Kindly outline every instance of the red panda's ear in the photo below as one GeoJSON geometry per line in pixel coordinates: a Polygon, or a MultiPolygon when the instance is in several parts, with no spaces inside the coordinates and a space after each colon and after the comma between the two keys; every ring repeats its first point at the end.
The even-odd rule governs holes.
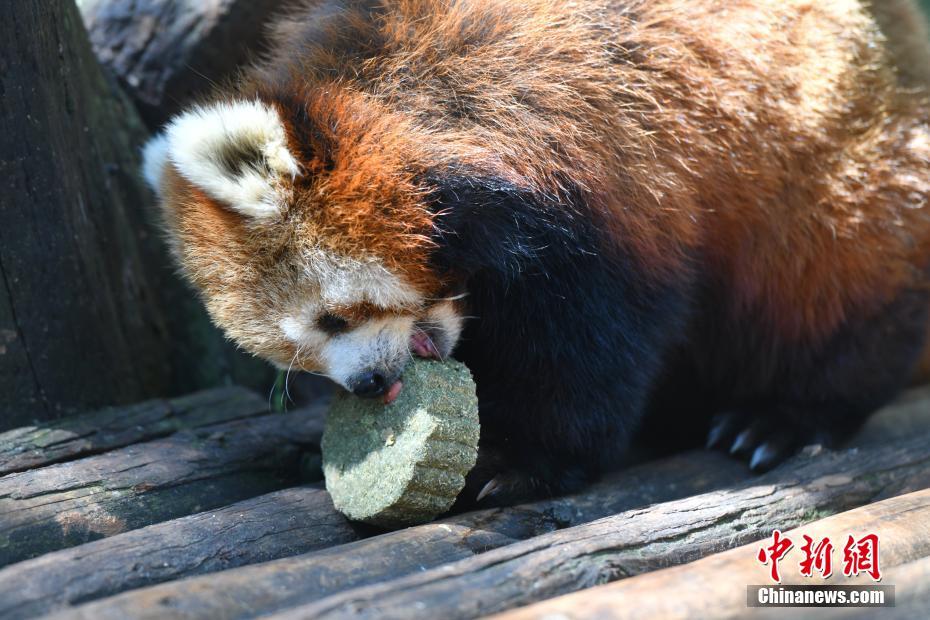
{"type": "Polygon", "coordinates": [[[286,130],[276,110],[261,101],[221,103],[195,108],[173,119],[162,134],[152,139],[145,149],[144,172],[150,183],[157,188],[165,165],[170,163],[182,177],[210,196],[245,216],[256,218],[266,218],[278,215],[286,201],[289,187],[299,172],[298,163],[287,147],[286,130]]]}

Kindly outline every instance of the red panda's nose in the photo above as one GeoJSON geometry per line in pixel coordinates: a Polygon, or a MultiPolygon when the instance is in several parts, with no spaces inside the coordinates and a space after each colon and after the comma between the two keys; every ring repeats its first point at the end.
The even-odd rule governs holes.
{"type": "Polygon", "coordinates": [[[374,397],[382,395],[387,389],[389,385],[388,381],[384,374],[374,370],[371,370],[360,373],[351,379],[349,387],[354,394],[361,397],[374,397]]]}

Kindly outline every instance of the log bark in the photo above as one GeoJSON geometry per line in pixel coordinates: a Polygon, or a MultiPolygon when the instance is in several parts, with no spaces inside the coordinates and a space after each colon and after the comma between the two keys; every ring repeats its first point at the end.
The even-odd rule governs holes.
{"type": "MultiPolygon", "coordinates": [[[[190,617],[213,618],[244,618],[316,599],[352,587],[374,583],[463,558],[469,558],[515,542],[649,504],[730,485],[749,477],[744,466],[716,453],[698,452],[626,470],[578,495],[503,509],[483,510],[309,554],[150,587],[85,605],[63,614],[67,617],[133,618],[190,617]]],[[[42,593],[54,594],[42,587],[42,593]]]]}
{"type": "Polygon", "coordinates": [[[60,608],[143,586],[275,559],[348,542],[359,538],[355,528],[335,511],[327,493],[318,485],[286,489],[229,505],[219,509],[164,522],[49,554],[0,569],[0,618],[34,618],[60,608]]]}
{"type": "Polygon", "coordinates": [[[554,532],[431,570],[365,587],[355,588],[282,614],[281,618],[472,618],[502,611],[607,582],[687,562],[769,536],[774,527],[784,530],[886,497],[930,486],[930,454],[926,451],[927,435],[892,447],[802,456],[794,465],[734,488],[713,492],[615,515],[595,522],[554,532]]]}
{"type": "Polygon", "coordinates": [[[67,418],[61,421],[16,429],[0,434],[0,475],[31,469],[95,454],[136,443],[166,436],[183,429],[200,427],[268,412],[268,402],[251,391],[238,386],[213,389],[174,399],[157,399],[126,407],[116,407],[67,418]]]}
{"type": "Polygon", "coordinates": [[[307,449],[317,450],[322,427],[322,415],[318,408],[287,414],[274,414],[199,428],[75,461],[0,477],[0,566],[170,519],[217,507],[282,488],[298,481],[300,455],[307,449]]]}
{"type": "MultiPolygon", "coordinates": [[[[711,556],[690,564],[658,571],[616,583],[565,596],[494,617],[498,620],[524,620],[550,618],[646,619],[651,618],[742,618],[747,616],[746,585],[771,583],[767,568],[755,558],[761,545],[756,543],[711,556]]],[[[930,555],[930,489],[882,501],[811,523],[784,534],[794,540],[803,540],[804,533],[816,540],[826,536],[841,540],[851,533],[876,533],[880,539],[880,562],[886,568],[901,565],[930,555]]],[[[810,584],[811,580],[801,576],[796,562],[782,561],[780,569],[783,584],[810,584]]],[[[917,579],[927,576],[925,559],[905,574],[917,579]]],[[[872,609],[868,617],[885,616],[872,609]]],[[[778,610],[777,617],[783,617],[786,610],[778,610]]],[[[907,617],[925,617],[925,606],[920,615],[907,617]]],[[[905,588],[896,588],[904,595],[905,588]]],[[[894,583],[892,578],[882,583],[894,583]]]]}
{"type": "Polygon", "coordinates": [[[203,0],[194,3],[165,0],[81,0],[79,4],[95,51],[102,64],[111,70],[134,100],[150,127],[155,128],[179,110],[180,106],[211,90],[214,84],[232,77],[241,64],[263,49],[266,24],[270,16],[283,5],[279,0],[203,0]]]}
{"type": "MultiPolygon", "coordinates": [[[[749,475],[741,464],[716,454],[697,452],[626,470],[578,496],[507,509],[475,512],[419,528],[413,528],[330,550],[168,584],[100,602],[114,615],[157,616],[164,614],[184,614],[203,617],[245,617],[255,610],[267,612],[305,603],[350,588],[362,586],[464,558],[535,536],[583,523],[622,511],[745,481],[749,475]]],[[[39,614],[127,590],[187,576],[205,566],[205,572],[222,567],[214,558],[229,557],[229,549],[237,549],[229,566],[259,561],[248,541],[228,537],[223,521],[212,521],[204,514],[166,522],[11,566],[0,575],[0,617],[39,614]],[[168,541],[198,540],[197,544],[172,544],[168,541]],[[85,570],[72,570],[79,557],[85,570]]],[[[884,423],[896,427],[912,413],[920,419],[926,405],[918,405],[925,394],[918,390],[904,397],[899,404],[879,414],[872,435],[885,433],[884,423]]],[[[263,512],[250,504],[227,509],[250,523],[261,523],[266,531],[285,531],[291,527],[277,510],[276,502],[260,504],[269,510],[263,512]]],[[[307,535],[313,537],[313,521],[345,523],[322,504],[322,494],[310,506],[315,515],[305,523],[307,535]]],[[[261,545],[261,561],[300,553],[281,540],[281,546],[261,545]]],[[[928,432],[928,426],[916,423],[908,427],[928,432]]]]}
{"type": "Polygon", "coordinates": [[[95,408],[194,391],[232,376],[254,385],[262,370],[231,353],[192,295],[179,284],[144,207],[151,201],[139,177],[139,150],[146,132],[133,106],[105,78],[94,56],[73,0],[39,2],[17,0],[0,3],[0,178],[4,184],[0,196],[0,395],[0,430],[95,408]]]}
{"type": "MultiPolygon", "coordinates": [[[[891,568],[883,574],[882,584],[890,584],[895,586],[895,608],[882,610],[881,617],[885,620],[912,620],[916,618],[926,618],[930,608],[930,556],[891,568]]],[[[828,618],[848,620],[873,620],[876,616],[876,609],[847,609],[834,611],[828,618]]]]}
{"type": "MultiPolygon", "coordinates": [[[[630,469],[578,496],[499,511],[482,511],[449,519],[442,522],[384,535],[347,546],[316,553],[157,586],[102,601],[92,613],[106,613],[112,617],[131,612],[134,616],[149,617],[172,614],[200,617],[237,618],[291,607],[343,591],[462,559],[527,538],[587,522],[625,510],[732,484],[748,478],[744,467],[718,454],[698,452],[630,469]]],[[[869,436],[876,437],[892,432],[884,426],[898,427],[910,415],[916,415],[919,421],[909,425],[912,437],[930,432],[930,424],[921,425],[927,395],[919,389],[905,396],[900,403],[881,412],[869,436]]],[[[808,461],[787,464],[785,475],[791,477],[791,472],[818,460],[808,455],[808,461]]],[[[841,467],[857,458],[852,451],[836,462],[841,467]]],[[[745,527],[743,521],[735,520],[733,528],[745,527]]]]}

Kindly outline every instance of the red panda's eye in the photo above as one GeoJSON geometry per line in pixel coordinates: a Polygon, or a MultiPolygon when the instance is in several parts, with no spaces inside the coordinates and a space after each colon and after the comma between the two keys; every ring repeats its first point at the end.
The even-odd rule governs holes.
{"type": "Polygon", "coordinates": [[[329,334],[337,334],[346,331],[349,326],[348,320],[331,313],[324,313],[317,318],[316,324],[319,329],[329,334]]]}

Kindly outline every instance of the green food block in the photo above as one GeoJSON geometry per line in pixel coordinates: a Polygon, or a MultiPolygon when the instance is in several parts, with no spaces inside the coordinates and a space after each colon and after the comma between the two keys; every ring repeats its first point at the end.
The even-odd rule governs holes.
{"type": "Polygon", "coordinates": [[[466,474],[475,466],[480,428],[475,384],[467,368],[456,361],[440,362],[414,359],[403,374],[403,387],[397,399],[387,406],[379,399],[362,399],[346,392],[336,396],[329,413],[322,441],[323,467],[327,488],[337,509],[350,519],[387,527],[398,527],[426,522],[447,511],[464,487],[466,474]]]}

